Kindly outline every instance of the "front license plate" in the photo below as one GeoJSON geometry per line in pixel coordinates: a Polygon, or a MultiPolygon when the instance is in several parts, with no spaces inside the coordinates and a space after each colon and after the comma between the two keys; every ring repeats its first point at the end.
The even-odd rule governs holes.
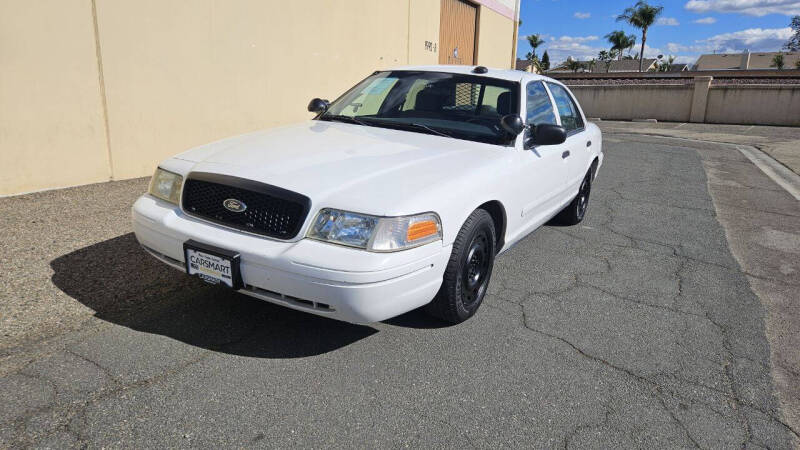
{"type": "Polygon", "coordinates": [[[241,279],[239,271],[239,254],[234,252],[229,251],[205,244],[190,240],[184,243],[184,250],[187,274],[197,276],[209,283],[214,284],[223,284],[231,288],[238,289],[241,287],[241,279]]]}

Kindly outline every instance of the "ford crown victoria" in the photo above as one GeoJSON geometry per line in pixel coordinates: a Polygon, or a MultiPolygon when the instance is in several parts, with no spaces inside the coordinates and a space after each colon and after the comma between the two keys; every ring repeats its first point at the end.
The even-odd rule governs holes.
{"type": "Polygon", "coordinates": [[[597,126],[587,121],[575,97],[560,82],[525,72],[462,66],[427,66],[375,72],[333,102],[316,98],[307,107],[316,117],[305,122],[225,139],[181,153],[158,164],[147,193],[135,202],[132,212],[135,235],[145,250],[169,266],[260,299],[331,318],[357,323],[381,321],[421,307],[448,322],[459,323],[474,315],[486,295],[496,256],[549,220],[576,225],[586,214],[592,184],[603,159],[601,134],[597,126]]]}

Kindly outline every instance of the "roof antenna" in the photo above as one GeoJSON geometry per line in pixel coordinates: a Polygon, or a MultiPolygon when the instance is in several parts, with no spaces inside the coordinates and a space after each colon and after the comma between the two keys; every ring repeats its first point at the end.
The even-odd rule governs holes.
{"type": "Polygon", "coordinates": [[[478,74],[484,74],[488,72],[488,69],[484,66],[476,66],[473,70],[472,72],[478,74]]]}

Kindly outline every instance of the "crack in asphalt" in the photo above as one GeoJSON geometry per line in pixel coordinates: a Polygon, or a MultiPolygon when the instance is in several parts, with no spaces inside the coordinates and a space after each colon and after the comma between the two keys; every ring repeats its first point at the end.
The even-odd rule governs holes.
{"type": "Polygon", "coordinates": [[[609,405],[603,403],[602,405],[604,409],[604,416],[602,420],[594,423],[584,424],[574,428],[571,432],[566,434],[563,442],[563,446],[564,450],[569,449],[571,440],[581,431],[610,425],[610,418],[614,411],[609,405]]]}
{"type": "MultiPolygon", "coordinates": [[[[781,281],[744,272],[735,261],[732,266],[687,255],[680,246],[628,234],[613,226],[618,213],[614,206],[614,201],[629,201],[652,204],[658,203],[629,198],[616,187],[605,190],[616,196],[615,200],[604,198],[602,202],[608,209],[607,219],[601,224],[593,223],[593,227],[627,239],[628,246],[615,243],[602,243],[601,246],[634,249],[649,253],[653,251],[643,247],[643,243],[663,247],[671,252],[671,256],[679,262],[674,274],[677,289],[670,307],[615,293],[585,280],[587,273],[570,273],[574,281],[561,289],[551,290],[535,289],[524,294],[518,303],[501,294],[508,288],[502,284],[496,295],[508,303],[516,304],[521,314],[520,322],[526,329],[564,344],[581,356],[621,372],[638,381],[653,386],[659,392],[668,391],[671,395],[680,397],[678,393],[665,388],[649,378],[587,351],[564,337],[535,328],[528,319],[524,303],[536,295],[560,296],[582,286],[594,289],[614,298],[674,314],[701,318],[713,326],[721,333],[724,356],[723,362],[708,360],[721,368],[726,381],[727,392],[713,387],[679,378],[674,374],[670,375],[673,379],[714,391],[728,399],[744,434],[743,446],[749,443],[755,444],[749,418],[744,413],[745,407],[757,411],[779,424],[796,437],[800,437],[797,431],[771,411],[766,411],[745,400],[739,391],[731,365],[740,357],[733,352],[730,340],[730,328],[712,317],[712,313],[702,304],[684,296],[684,272],[689,261],[739,272],[745,275],[777,282],[781,281]],[[692,301],[703,313],[690,312],[675,308],[681,299],[692,301]]],[[[693,446],[700,447],[699,443],[691,434],[684,424],[668,406],[662,396],[658,396],[663,408],[683,431],[693,446]]],[[[549,228],[553,232],[583,241],[590,249],[593,243],[583,236],[558,228],[549,228]]],[[[711,211],[704,208],[688,207],[684,205],[667,205],[673,208],[709,212],[716,218],[716,208],[711,211]]],[[[611,269],[611,261],[599,252],[584,252],[604,261],[608,273],[611,269]]],[[[740,358],[756,363],[763,368],[771,368],[768,364],[748,358],[740,358]]],[[[514,314],[506,309],[494,307],[505,314],[514,314]]],[[[685,399],[692,403],[695,399],[685,399]]]]}
{"type": "MultiPolygon", "coordinates": [[[[653,386],[660,392],[662,387],[647,378],[636,373],[624,367],[615,364],[595,355],[588,353],[570,341],[560,336],[537,329],[528,324],[527,315],[524,308],[522,308],[523,320],[524,327],[533,332],[552,339],[559,341],[573,349],[576,353],[587,359],[594,361],[612,369],[621,372],[638,381],[653,386]]],[[[685,432],[687,437],[695,446],[699,447],[696,442],[690,435],[683,424],[671,411],[660,396],[656,396],[663,408],[679,426],[685,432]]]]}
{"type": "MultiPolygon", "coordinates": [[[[623,373],[634,379],[662,390],[667,390],[673,395],[680,396],[677,392],[672,391],[645,376],[636,373],[622,366],[616,365],[601,357],[589,353],[570,341],[560,336],[534,328],[527,323],[527,314],[523,306],[524,300],[520,303],[512,302],[508,302],[518,305],[522,314],[522,323],[525,328],[533,332],[560,342],[571,348],[578,354],[587,359],[600,363],[605,366],[623,373]]],[[[798,432],[773,414],[747,402],[739,397],[737,392],[733,388],[733,382],[730,386],[733,392],[726,392],[707,385],[676,377],[669,375],[673,378],[680,381],[714,391],[726,397],[732,401],[738,406],[747,407],[759,412],[767,416],[771,419],[780,424],[793,434],[799,437],[798,432]]],[[[491,308],[495,309],[507,314],[509,312],[490,304],[486,304],[491,308]]],[[[726,369],[728,378],[733,380],[728,368],[731,364],[722,364],[726,369]]],[[[684,399],[694,404],[695,399],[684,399]]],[[[542,295],[540,292],[533,295],[542,295]]],[[[746,426],[749,428],[749,421],[746,426]]],[[[685,427],[681,424],[681,428],[685,427]]]]}
{"type": "MultiPolygon", "coordinates": [[[[649,251],[636,243],[641,242],[662,247],[669,249],[674,257],[712,266],[731,271],[734,271],[753,278],[786,286],[795,286],[795,284],[788,283],[781,279],[753,273],[745,270],[740,267],[707,260],[688,255],[680,251],[678,246],[662,242],[636,237],[614,229],[610,227],[606,230],[611,234],[619,236],[629,240],[632,245],[625,245],[614,243],[602,243],[607,246],[638,250],[649,251]]],[[[553,232],[560,233],[579,240],[589,243],[590,241],[581,236],[573,234],[567,230],[552,228],[553,232]]]]}

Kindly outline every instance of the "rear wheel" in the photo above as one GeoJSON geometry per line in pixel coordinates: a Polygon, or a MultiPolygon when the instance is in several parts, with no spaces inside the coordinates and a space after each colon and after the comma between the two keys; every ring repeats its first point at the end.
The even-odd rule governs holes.
{"type": "Polygon", "coordinates": [[[576,225],[582,221],[588,208],[589,199],[591,190],[592,178],[592,170],[590,169],[582,181],[578,193],[571,203],[560,212],[554,219],[555,222],[562,225],[576,225]]]}
{"type": "Polygon", "coordinates": [[[429,313],[451,323],[461,323],[475,314],[485,296],[492,272],[496,248],[496,234],[493,220],[487,211],[480,208],[471,214],[459,232],[454,242],[450,259],[444,275],[442,285],[436,297],[426,308],[429,313]]]}

